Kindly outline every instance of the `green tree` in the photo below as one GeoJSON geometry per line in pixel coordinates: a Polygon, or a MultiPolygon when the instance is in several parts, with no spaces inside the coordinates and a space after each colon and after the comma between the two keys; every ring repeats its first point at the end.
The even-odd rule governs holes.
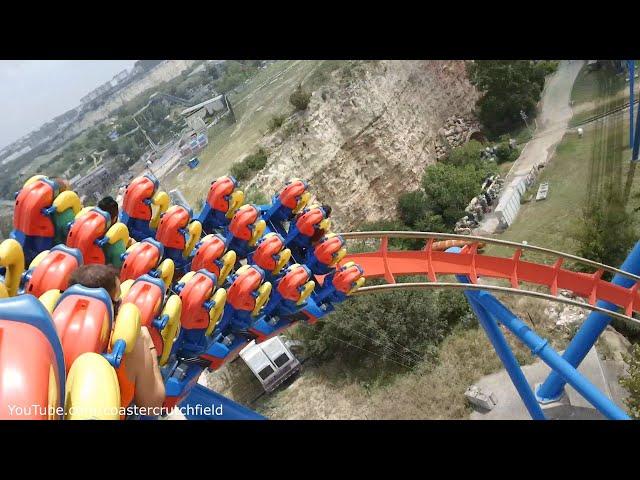
{"type": "Polygon", "coordinates": [[[398,208],[397,208],[400,219],[409,227],[414,227],[418,221],[425,216],[425,214],[429,208],[429,204],[423,190],[418,190],[401,194],[398,201],[398,208]]]}
{"type": "Polygon", "coordinates": [[[521,123],[520,110],[524,111],[529,116],[533,115],[544,85],[545,69],[541,67],[537,67],[533,61],[527,60],[508,61],[504,60],[482,60],[468,63],[468,73],[471,82],[484,94],[477,103],[478,117],[491,135],[498,135],[508,131],[521,123]]]}
{"type": "Polygon", "coordinates": [[[119,135],[122,135],[132,130],[137,126],[135,122],[132,117],[126,117],[121,120],[120,124],[116,127],[116,130],[119,135]]]}
{"type": "Polygon", "coordinates": [[[625,207],[624,201],[621,194],[617,192],[611,192],[603,198],[589,205],[583,209],[582,218],[574,233],[574,237],[578,243],[577,254],[582,257],[608,265],[619,266],[624,260],[628,252],[637,239],[637,233],[634,228],[631,216],[625,207]]]}
{"type": "Polygon", "coordinates": [[[425,192],[426,200],[434,214],[441,216],[445,225],[452,226],[464,215],[464,210],[471,199],[480,193],[482,184],[485,178],[496,171],[496,163],[487,161],[479,164],[467,164],[460,167],[444,163],[437,163],[426,168],[422,181],[422,186],[425,192]]]}
{"type": "Polygon", "coordinates": [[[115,141],[109,141],[107,148],[108,154],[111,156],[117,155],[118,151],[118,147],[117,140],[115,141]]]}
{"type": "Polygon", "coordinates": [[[446,233],[452,233],[452,227],[446,224],[442,216],[443,215],[436,214],[429,210],[423,214],[423,216],[415,223],[415,229],[419,231],[425,232],[446,233]]]}

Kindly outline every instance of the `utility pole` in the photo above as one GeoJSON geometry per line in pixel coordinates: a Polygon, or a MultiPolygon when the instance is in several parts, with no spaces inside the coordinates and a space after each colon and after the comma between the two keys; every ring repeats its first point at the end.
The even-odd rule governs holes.
{"type": "Polygon", "coordinates": [[[520,115],[524,122],[528,130],[529,128],[530,132],[531,130],[528,124],[527,119],[528,117],[524,111],[525,110],[520,110],[520,115]]]}
{"type": "Polygon", "coordinates": [[[635,60],[628,60],[629,82],[629,86],[630,100],[629,104],[630,108],[630,135],[629,133],[630,141],[630,148],[633,149],[634,145],[634,90],[635,64],[635,60]]]}

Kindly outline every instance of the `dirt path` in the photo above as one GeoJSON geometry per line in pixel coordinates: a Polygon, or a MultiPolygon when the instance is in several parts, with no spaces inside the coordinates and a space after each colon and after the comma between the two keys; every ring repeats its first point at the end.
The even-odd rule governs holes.
{"type": "MultiPolygon", "coordinates": [[[[565,60],[560,62],[558,69],[547,81],[542,96],[536,121],[537,125],[534,136],[526,145],[506,176],[505,186],[509,184],[516,178],[525,177],[529,173],[533,166],[548,159],[552,156],[556,146],[564,135],[573,113],[570,105],[571,91],[576,78],[584,63],[583,59],[570,61],[565,60]]],[[[486,234],[494,233],[498,225],[497,217],[492,212],[484,217],[476,232],[486,234]]]]}

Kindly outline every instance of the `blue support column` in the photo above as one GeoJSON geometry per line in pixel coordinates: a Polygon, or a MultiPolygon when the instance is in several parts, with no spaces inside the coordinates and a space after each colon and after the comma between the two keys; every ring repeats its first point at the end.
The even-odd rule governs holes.
{"type": "Polygon", "coordinates": [[[630,104],[630,128],[629,132],[630,148],[633,148],[634,144],[634,100],[634,86],[635,64],[635,60],[628,60],[629,82],[630,104]]]}
{"type": "MultiPolygon", "coordinates": [[[[513,352],[507,342],[495,319],[487,312],[483,306],[475,301],[472,294],[477,292],[469,291],[463,292],[478,319],[493,347],[504,366],[512,382],[519,394],[532,419],[537,420],[545,420],[544,414],[536,398],[534,393],[522,371],[513,352]]],[[[455,275],[459,282],[464,283],[470,283],[469,278],[463,275],[455,275]]],[[[458,247],[450,247],[446,252],[457,253],[462,250],[458,247]]]]}
{"type": "MultiPolygon", "coordinates": [[[[545,420],[544,414],[532,390],[503,334],[494,318],[485,310],[483,306],[476,302],[471,294],[475,292],[465,291],[464,293],[486,334],[503,364],[530,415],[533,420],[545,420]]],[[[456,276],[461,283],[469,283],[468,278],[463,276],[456,276]]]]}
{"type": "Polygon", "coordinates": [[[550,347],[548,341],[540,337],[489,293],[484,291],[471,291],[466,292],[473,297],[475,301],[483,306],[497,320],[508,329],[519,339],[532,350],[532,353],[540,358],[574,388],[600,412],[610,419],[621,420],[629,420],[628,415],[612,401],[601,392],[568,362],[550,347]]]}
{"type": "Polygon", "coordinates": [[[640,108],[638,108],[637,113],[635,125],[635,131],[633,144],[632,155],[632,161],[638,161],[638,157],[640,145],[640,108]]]}
{"type": "MultiPolygon", "coordinates": [[[[564,352],[563,357],[571,366],[578,367],[612,319],[609,315],[598,312],[592,312],[584,322],[564,352]]],[[[557,372],[551,372],[543,384],[538,389],[536,394],[540,403],[547,403],[557,400],[562,396],[565,380],[557,372]]],[[[640,240],[631,251],[620,269],[636,275],[640,275],[640,240]]],[[[635,283],[633,279],[617,274],[612,279],[614,284],[629,288],[635,283]]],[[[608,302],[598,301],[596,306],[610,310],[618,310],[616,306],[608,302]]]]}
{"type": "Polygon", "coordinates": [[[250,409],[227,398],[220,394],[198,384],[196,384],[187,397],[180,405],[186,418],[190,420],[267,420],[265,417],[250,409]]]}

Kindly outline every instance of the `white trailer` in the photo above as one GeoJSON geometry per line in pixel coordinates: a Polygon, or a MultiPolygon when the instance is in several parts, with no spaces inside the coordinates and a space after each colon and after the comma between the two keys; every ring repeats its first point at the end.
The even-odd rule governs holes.
{"type": "Polygon", "coordinates": [[[300,369],[301,364],[292,353],[285,343],[278,335],[258,344],[254,340],[241,350],[239,355],[258,379],[261,383],[265,391],[269,393],[274,390],[288,378],[300,369]]]}

